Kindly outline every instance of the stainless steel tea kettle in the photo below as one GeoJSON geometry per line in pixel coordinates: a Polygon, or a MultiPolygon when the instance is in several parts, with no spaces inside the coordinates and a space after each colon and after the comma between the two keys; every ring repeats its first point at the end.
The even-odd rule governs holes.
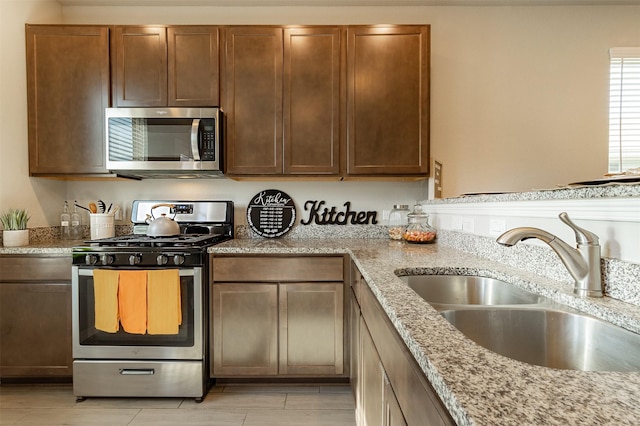
{"type": "Polygon", "coordinates": [[[180,225],[174,220],[176,215],[174,212],[173,218],[168,218],[164,212],[161,216],[157,218],[153,215],[153,210],[158,207],[164,206],[172,209],[176,207],[172,204],[163,203],[157,204],[151,207],[150,214],[147,220],[148,226],[146,234],[151,237],[160,237],[180,235],[180,225]]]}

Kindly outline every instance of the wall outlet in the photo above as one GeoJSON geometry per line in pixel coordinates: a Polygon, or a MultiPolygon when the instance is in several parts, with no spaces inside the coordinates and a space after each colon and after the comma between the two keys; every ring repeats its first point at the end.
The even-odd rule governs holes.
{"type": "MultiPolygon", "coordinates": [[[[118,209],[117,209],[114,215],[114,220],[117,221],[122,221],[124,217],[124,214],[122,208],[118,209]]],[[[119,206],[114,206],[114,208],[117,208],[119,206]]]]}
{"type": "Polygon", "coordinates": [[[490,219],[489,224],[489,235],[493,237],[497,237],[503,234],[506,230],[506,221],[502,219],[490,219]]]}
{"type": "Polygon", "coordinates": [[[462,218],[462,231],[464,232],[473,233],[475,229],[475,222],[473,218],[465,217],[466,218],[462,218]]]}
{"type": "Polygon", "coordinates": [[[382,210],[382,220],[387,221],[389,220],[390,212],[390,210],[382,210]]]}
{"type": "Polygon", "coordinates": [[[463,228],[462,218],[459,216],[455,216],[454,214],[451,219],[451,229],[454,230],[462,230],[463,228]]]}

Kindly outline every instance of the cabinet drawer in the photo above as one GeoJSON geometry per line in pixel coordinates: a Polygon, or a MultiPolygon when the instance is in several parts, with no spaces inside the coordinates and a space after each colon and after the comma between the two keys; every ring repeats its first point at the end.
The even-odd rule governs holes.
{"type": "Polygon", "coordinates": [[[218,282],[223,281],[227,282],[240,281],[251,282],[306,281],[343,281],[343,264],[344,260],[343,256],[321,257],[306,256],[296,257],[246,256],[248,257],[213,257],[213,281],[218,282]]]}
{"type": "Polygon", "coordinates": [[[6,282],[27,281],[71,281],[71,269],[72,259],[70,255],[66,256],[43,256],[39,255],[35,256],[23,255],[2,255],[0,258],[0,281],[6,282]]]}

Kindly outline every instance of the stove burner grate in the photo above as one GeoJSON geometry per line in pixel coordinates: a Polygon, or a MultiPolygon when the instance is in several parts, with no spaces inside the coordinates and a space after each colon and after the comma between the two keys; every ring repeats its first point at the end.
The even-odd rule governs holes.
{"type": "Polygon", "coordinates": [[[92,240],[84,241],[88,244],[94,244],[103,247],[197,247],[203,247],[227,240],[230,237],[219,234],[181,234],[176,236],[156,237],[132,234],[129,235],[92,240]]]}

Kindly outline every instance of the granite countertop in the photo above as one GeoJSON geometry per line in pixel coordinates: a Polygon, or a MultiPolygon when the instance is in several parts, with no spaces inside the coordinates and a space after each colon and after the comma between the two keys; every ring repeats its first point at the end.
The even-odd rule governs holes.
{"type": "Polygon", "coordinates": [[[499,278],[634,330],[640,332],[640,307],[612,299],[578,299],[573,296],[571,286],[443,246],[436,245],[414,245],[381,239],[314,239],[283,240],[237,239],[213,247],[208,250],[214,254],[350,254],[385,311],[456,422],[461,425],[616,424],[637,424],[640,414],[637,396],[640,392],[640,372],[590,372],[545,368],[524,363],[501,356],[475,344],[452,326],[433,308],[399,280],[393,271],[432,273],[467,273],[499,278]]]}
{"type": "Polygon", "coordinates": [[[0,246],[0,255],[9,255],[13,254],[24,255],[28,255],[32,254],[39,255],[62,255],[66,254],[71,255],[73,247],[85,245],[83,240],[48,240],[50,241],[32,242],[27,246],[17,247],[8,247],[0,246]]]}
{"type": "MultiPolygon", "coordinates": [[[[640,306],[605,297],[601,299],[580,299],[573,296],[571,285],[543,277],[506,265],[441,245],[413,245],[381,238],[361,239],[312,238],[270,240],[250,238],[232,240],[210,248],[208,252],[216,254],[350,254],[375,295],[409,349],[456,422],[461,425],[515,425],[590,424],[635,425],[640,417],[640,407],[637,396],[640,392],[640,372],[589,372],[544,368],[516,361],[496,354],[475,344],[452,326],[432,307],[409,288],[395,275],[394,271],[426,273],[450,273],[471,274],[497,278],[640,333],[640,306]]],[[[72,247],[83,244],[78,241],[52,241],[14,248],[0,247],[0,254],[33,254],[70,255],[72,247]]]]}

